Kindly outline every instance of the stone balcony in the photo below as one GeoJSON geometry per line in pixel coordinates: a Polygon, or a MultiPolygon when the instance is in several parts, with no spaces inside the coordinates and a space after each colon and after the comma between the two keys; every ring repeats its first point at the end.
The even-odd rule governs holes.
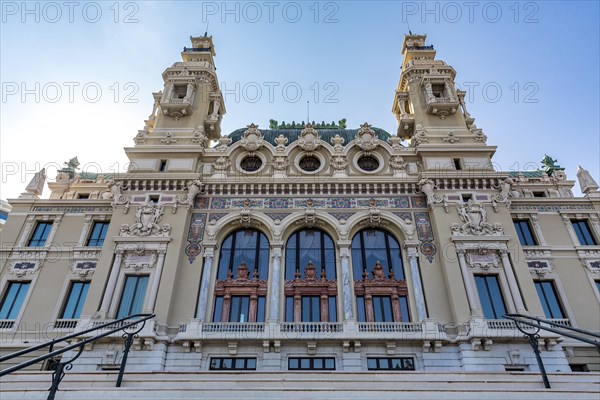
{"type": "Polygon", "coordinates": [[[219,340],[236,340],[240,339],[269,340],[311,340],[320,339],[343,340],[386,340],[396,340],[419,341],[426,340],[443,341],[448,339],[443,325],[432,321],[397,323],[372,323],[347,321],[343,323],[339,322],[263,323],[202,323],[196,320],[192,320],[186,324],[182,324],[174,341],[219,340]]]}
{"type": "Polygon", "coordinates": [[[442,119],[449,115],[455,114],[460,105],[458,98],[453,96],[445,97],[447,96],[441,97],[429,96],[427,99],[427,113],[436,115],[442,119]]]}

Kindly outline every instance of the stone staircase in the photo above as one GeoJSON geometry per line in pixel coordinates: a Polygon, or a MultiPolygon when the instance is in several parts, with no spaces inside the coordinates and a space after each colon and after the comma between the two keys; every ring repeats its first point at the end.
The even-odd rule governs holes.
{"type": "MultiPolygon", "coordinates": [[[[193,373],[168,372],[126,373],[122,388],[115,388],[116,372],[79,373],[68,371],[56,396],[57,400],[165,399],[172,400],[186,399],[229,400],[245,399],[250,400],[290,399],[314,400],[318,399],[337,400],[357,399],[366,400],[402,400],[406,399],[433,400],[449,399],[454,400],[480,399],[499,400],[535,399],[564,400],[600,400],[600,373],[560,373],[548,374],[552,389],[545,389],[539,373],[517,372],[487,373],[463,372],[433,373],[425,372],[362,372],[358,373],[342,372],[300,372],[288,373],[209,372],[193,373]]],[[[47,399],[51,378],[51,372],[19,372],[0,378],[0,400],[24,399],[47,399]]]]}

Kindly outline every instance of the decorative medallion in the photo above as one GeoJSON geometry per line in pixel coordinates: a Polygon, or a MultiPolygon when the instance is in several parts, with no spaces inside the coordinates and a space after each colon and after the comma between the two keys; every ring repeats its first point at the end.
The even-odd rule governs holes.
{"type": "Polygon", "coordinates": [[[436,247],[433,243],[429,242],[426,242],[421,244],[420,248],[421,252],[426,258],[429,262],[430,263],[432,263],[435,255],[437,251],[436,247]]]}

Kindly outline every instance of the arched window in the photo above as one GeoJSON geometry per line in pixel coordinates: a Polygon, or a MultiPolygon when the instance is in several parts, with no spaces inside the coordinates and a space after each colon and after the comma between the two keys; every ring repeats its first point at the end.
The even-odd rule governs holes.
{"type": "Polygon", "coordinates": [[[361,322],[405,322],[410,321],[406,282],[404,273],[400,246],[397,240],[388,232],[384,230],[368,228],[357,233],[352,240],[352,262],[358,319],[361,322]]]}
{"type": "Polygon", "coordinates": [[[319,277],[324,268],[327,279],[336,279],[335,258],[335,251],[333,241],[327,233],[317,229],[304,229],[293,233],[287,242],[286,249],[286,280],[294,280],[297,272],[301,274],[310,261],[318,270],[319,277]]]}
{"type": "Polygon", "coordinates": [[[366,229],[357,233],[354,237],[352,243],[352,260],[354,279],[357,280],[363,279],[364,274],[370,274],[377,261],[389,269],[385,272],[389,275],[393,275],[396,279],[405,280],[400,247],[398,242],[389,232],[378,229],[366,229]]]}
{"type": "Polygon", "coordinates": [[[286,245],[285,290],[286,301],[285,314],[285,322],[337,322],[337,307],[336,296],[337,292],[335,250],[333,241],[329,235],[318,229],[307,228],[296,232],[289,238],[286,245]]]}
{"type": "Polygon", "coordinates": [[[213,322],[265,322],[265,315],[269,259],[269,241],[262,232],[252,229],[242,229],[234,232],[227,236],[221,246],[215,291],[215,298],[213,314],[213,322]]]}
{"type": "Polygon", "coordinates": [[[263,233],[254,229],[242,229],[229,234],[223,242],[221,246],[217,279],[226,279],[230,275],[235,276],[238,267],[244,262],[250,273],[251,278],[258,273],[258,278],[264,280],[268,279],[269,250],[269,241],[263,233]]]}

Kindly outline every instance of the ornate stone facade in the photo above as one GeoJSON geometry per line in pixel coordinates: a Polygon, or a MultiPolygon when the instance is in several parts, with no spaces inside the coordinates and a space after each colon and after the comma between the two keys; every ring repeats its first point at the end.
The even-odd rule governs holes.
{"type": "MultiPolygon", "coordinates": [[[[574,183],[549,155],[539,171],[507,172],[493,170],[494,149],[466,109],[463,92],[455,88],[455,69],[436,58],[434,48],[425,44],[425,35],[410,35],[403,44],[404,63],[392,110],[399,122],[394,135],[369,124],[279,124],[273,120],[268,130],[251,123],[225,137],[219,125],[226,111],[214,66],[212,37],[195,37],[178,62],[163,72],[164,90],[155,94],[152,113],[126,152],[132,164],[130,173],[113,176],[87,176],[78,172],[78,159],[72,159],[51,184],[51,199],[39,199],[46,173],[38,173],[21,198],[9,201],[14,210],[3,229],[0,299],[14,282],[29,282],[29,290],[13,320],[0,321],[3,339],[18,349],[15,338],[28,336],[33,322],[61,320],[72,282],[89,282],[89,290],[76,327],[121,316],[126,292],[137,300],[135,311],[156,313],[155,321],[141,333],[138,352],[146,354],[148,362],[131,365],[131,370],[208,371],[214,356],[255,357],[259,371],[286,371],[289,357],[333,356],[339,371],[366,371],[368,357],[405,357],[420,371],[502,371],[515,363],[501,354],[517,354],[524,370],[537,371],[531,350],[514,324],[502,318],[503,313],[524,313],[597,331],[600,277],[600,197],[595,179],[581,167],[577,173],[584,197],[573,197],[574,183]],[[537,296],[541,282],[550,282],[560,314],[548,314],[548,299],[537,296]],[[128,291],[128,282],[144,283],[145,292],[128,291]]],[[[547,371],[567,371],[570,364],[599,368],[587,346],[569,342],[563,346],[556,334],[542,333],[541,340],[547,371]]],[[[114,340],[108,338],[83,354],[77,367],[94,372],[114,347],[114,340]]]]}

